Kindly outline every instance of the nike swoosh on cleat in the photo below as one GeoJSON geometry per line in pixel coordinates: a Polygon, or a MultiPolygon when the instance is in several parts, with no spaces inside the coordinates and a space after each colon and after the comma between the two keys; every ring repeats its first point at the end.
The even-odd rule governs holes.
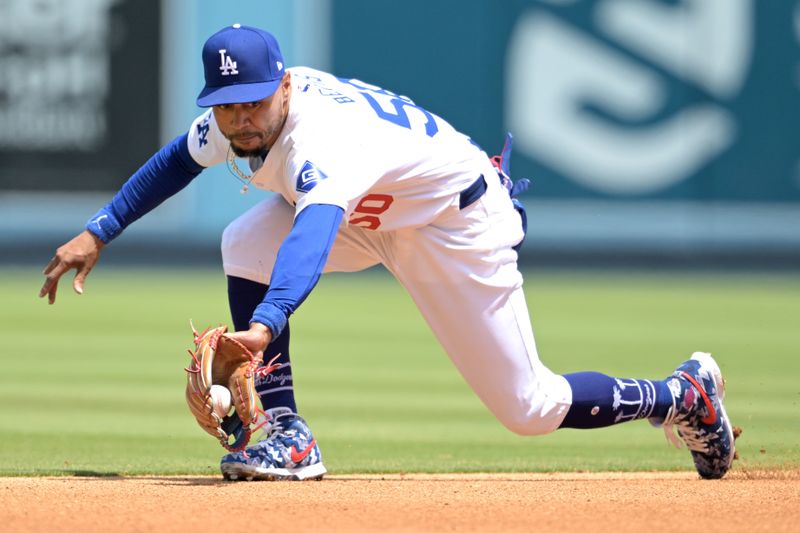
{"type": "Polygon", "coordinates": [[[291,459],[295,464],[299,463],[307,457],[316,444],[316,439],[312,439],[312,440],[302,452],[298,451],[295,445],[291,446],[291,459]]]}
{"type": "Polygon", "coordinates": [[[717,420],[717,413],[714,406],[703,387],[689,374],[686,372],[682,372],[683,376],[694,385],[694,386],[698,391],[707,408],[707,415],[700,420],[705,424],[714,424],[717,420]]]}

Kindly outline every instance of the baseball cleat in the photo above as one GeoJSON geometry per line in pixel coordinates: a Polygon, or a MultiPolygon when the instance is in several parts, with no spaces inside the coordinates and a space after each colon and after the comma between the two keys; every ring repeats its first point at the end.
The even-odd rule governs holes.
{"type": "Polygon", "coordinates": [[[680,443],[673,432],[674,428],[691,453],[696,468],[700,476],[705,479],[718,479],[723,477],[730,468],[735,454],[735,441],[733,429],[722,402],[725,394],[725,387],[720,368],[710,354],[696,351],[689,360],[680,365],[666,382],[672,393],[673,405],[662,422],[653,424],[663,426],[667,439],[680,448],[680,443]]]}
{"type": "Polygon", "coordinates": [[[220,466],[224,479],[234,481],[248,481],[257,480],[276,481],[281,480],[296,481],[321,479],[327,471],[323,464],[319,447],[304,419],[295,413],[281,415],[271,424],[262,439],[242,452],[230,453],[222,457],[220,466]]]}

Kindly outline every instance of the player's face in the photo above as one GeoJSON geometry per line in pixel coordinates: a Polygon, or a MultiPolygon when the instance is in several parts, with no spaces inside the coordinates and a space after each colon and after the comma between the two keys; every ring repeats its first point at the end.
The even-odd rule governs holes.
{"type": "Polygon", "coordinates": [[[274,144],[285,122],[288,111],[288,105],[291,89],[288,71],[283,77],[280,87],[272,96],[260,101],[241,104],[229,104],[214,106],[213,111],[217,123],[224,136],[230,140],[233,152],[240,157],[244,157],[260,155],[274,144]]]}

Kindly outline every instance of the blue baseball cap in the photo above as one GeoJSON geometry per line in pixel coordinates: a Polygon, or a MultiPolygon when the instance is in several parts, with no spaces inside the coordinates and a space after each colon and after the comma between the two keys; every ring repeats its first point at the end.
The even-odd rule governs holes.
{"type": "Polygon", "coordinates": [[[271,96],[277,89],[285,71],[283,57],[276,39],[269,33],[261,29],[237,24],[221,30],[213,35],[205,42],[202,53],[205,76],[205,86],[198,96],[197,105],[201,107],[210,107],[216,105],[255,102],[271,96]]]}

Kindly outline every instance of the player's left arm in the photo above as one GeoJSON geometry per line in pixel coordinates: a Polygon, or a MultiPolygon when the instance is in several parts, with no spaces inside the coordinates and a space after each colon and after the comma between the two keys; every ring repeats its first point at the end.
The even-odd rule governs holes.
{"type": "Polygon", "coordinates": [[[250,330],[227,334],[238,340],[255,353],[263,351],[273,338],[277,337],[285,327],[289,317],[307,297],[317,283],[328,258],[344,214],[344,209],[338,205],[322,204],[312,204],[307,206],[297,215],[293,227],[279,249],[271,277],[269,289],[264,299],[256,308],[250,323],[250,330]]]}
{"type": "Polygon", "coordinates": [[[107,205],[100,209],[87,223],[83,232],[59,248],[43,272],[46,278],[39,294],[40,298],[47,295],[50,305],[55,302],[59,278],[72,268],[78,271],[73,284],[75,291],[80,294],[86,278],[98,260],[101,249],[119,235],[127,226],[188,185],[205,168],[192,158],[187,145],[189,135],[183,134],[163,147],[132,175],[107,205]]]}
{"type": "Polygon", "coordinates": [[[156,153],[138,170],[129,179],[106,206],[100,209],[87,223],[86,229],[94,234],[106,244],[115,238],[129,225],[187,186],[205,167],[194,160],[188,147],[188,134],[179,136],[156,153]]]}

